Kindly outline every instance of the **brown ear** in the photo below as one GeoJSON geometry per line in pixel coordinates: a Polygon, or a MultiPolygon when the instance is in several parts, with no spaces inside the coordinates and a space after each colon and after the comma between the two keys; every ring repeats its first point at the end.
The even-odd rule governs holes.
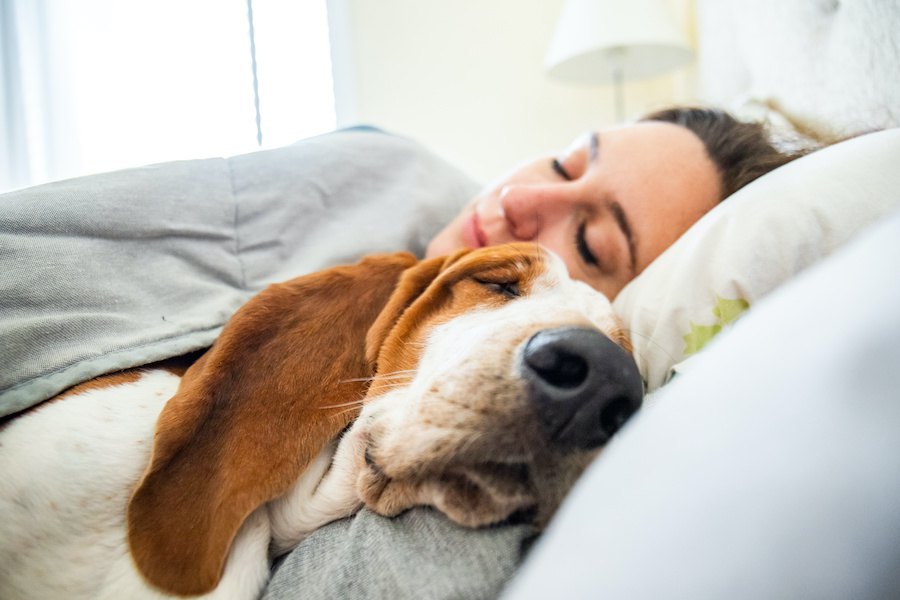
{"type": "Polygon", "coordinates": [[[217,585],[235,534],[248,515],[263,503],[285,492],[322,448],[358,414],[359,406],[348,410],[347,405],[363,398],[372,369],[365,355],[365,335],[389,299],[402,272],[417,262],[412,254],[402,253],[369,257],[352,266],[339,267],[270,286],[235,313],[212,348],[186,372],[176,395],[167,403],[159,418],[150,462],[128,506],[128,538],[133,559],[149,582],[169,593],[185,595],[207,593],[217,585]]]}
{"type": "Polygon", "coordinates": [[[437,275],[460,258],[471,251],[463,248],[449,255],[421,261],[416,265],[404,272],[388,302],[370,329],[366,337],[366,356],[370,363],[377,369],[378,356],[387,337],[395,324],[403,313],[418,297],[422,295],[437,275]]]}

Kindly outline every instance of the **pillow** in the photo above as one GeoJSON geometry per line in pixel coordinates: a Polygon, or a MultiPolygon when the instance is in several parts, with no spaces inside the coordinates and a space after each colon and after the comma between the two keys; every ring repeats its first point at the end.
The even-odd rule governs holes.
{"type": "MultiPolygon", "coordinates": [[[[744,187],[703,217],[620,293],[612,303],[631,333],[635,356],[649,392],[664,384],[682,363],[761,298],[811,264],[835,250],[861,230],[900,205],[900,127],[860,136],[825,148],[787,164],[744,187]]],[[[773,345],[778,343],[778,331],[770,333],[773,345]]]]}

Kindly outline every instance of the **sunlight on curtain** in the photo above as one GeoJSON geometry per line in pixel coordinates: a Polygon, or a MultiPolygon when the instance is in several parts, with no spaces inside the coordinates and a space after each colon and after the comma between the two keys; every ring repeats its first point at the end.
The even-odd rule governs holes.
{"type": "MultiPolygon", "coordinates": [[[[3,31],[14,30],[15,40],[4,40],[4,97],[7,119],[25,132],[14,151],[17,162],[26,164],[25,181],[0,181],[0,189],[84,174],[169,160],[233,155],[258,149],[252,78],[247,0],[78,0],[0,0],[5,5],[3,31]],[[6,46],[19,50],[17,57],[7,55],[6,46]]],[[[263,147],[274,147],[331,130],[336,126],[325,0],[252,0],[263,147]]]]}

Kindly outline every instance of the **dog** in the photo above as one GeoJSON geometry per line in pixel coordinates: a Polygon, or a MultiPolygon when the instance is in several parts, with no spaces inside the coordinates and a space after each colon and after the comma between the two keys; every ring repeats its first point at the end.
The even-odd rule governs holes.
{"type": "Polygon", "coordinates": [[[75,387],[9,421],[0,432],[0,596],[4,598],[152,598],[201,595],[205,598],[255,598],[267,583],[271,559],[289,550],[316,528],[365,507],[389,517],[418,505],[432,506],[463,526],[478,527],[523,517],[543,526],[582,470],[642,401],[642,384],[624,332],[604,295],[569,277],[561,259],[536,245],[523,243],[468,251],[422,261],[407,253],[379,255],[267,287],[230,318],[214,345],[186,370],[160,364],[102,377],[75,387]]]}

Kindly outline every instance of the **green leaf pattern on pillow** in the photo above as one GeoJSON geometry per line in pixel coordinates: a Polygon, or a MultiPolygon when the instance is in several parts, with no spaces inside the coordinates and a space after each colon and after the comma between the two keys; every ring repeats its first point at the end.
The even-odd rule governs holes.
{"type": "Polygon", "coordinates": [[[717,321],[712,325],[701,325],[690,322],[690,332],[683,337],[685,343],[684,356],[689,356],[699,351],[727,325],[734,321],[750,307],[749,302],[743,299],[728,299],[716,296],[716,303],[712,311],[717,321]]]}

